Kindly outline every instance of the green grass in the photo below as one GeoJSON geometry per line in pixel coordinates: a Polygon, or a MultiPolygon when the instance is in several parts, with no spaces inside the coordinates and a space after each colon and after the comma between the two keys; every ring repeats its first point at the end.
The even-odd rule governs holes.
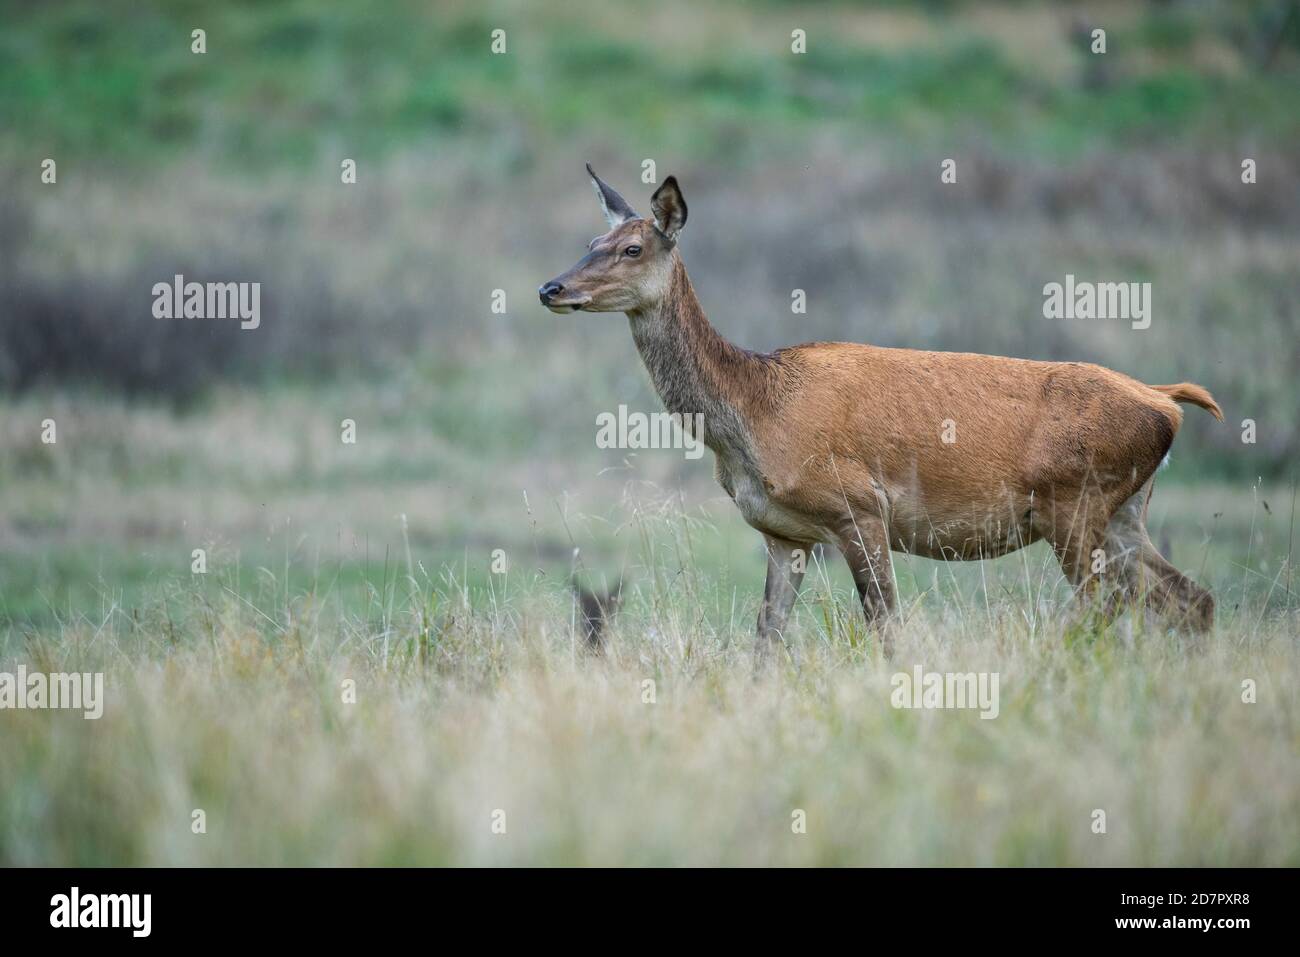
{"type": "MultiPolygon", "coordinates": [[[[1189,30],[1203,43],[1218,36],[1219,21],[1153,16],[1116,35],[1104,62],[1111,78],[1095,89],[1078,83],[1086,66],[1098,63],[1045,21],[1049,41],[1077,68],[1046,74],[1010,42],[982,32],[961,8],[950,18],[831,7],[799,13],[735,4],[731,20],[693,17],[691,4],[670,4],[657,13],[663,35],[636,36],[575,4],[545,9],[515,3],[488,10],[473,4],[319,4],[296,0],[267,4],[142,3],[112,15],[99,3],[80,1],[39,7],[8,3],[0,46],[0,128],[19,131],[45,155],[101,157],[149,166],[197,149],[217,162],[256,168],[303,165],[324,152],[374,157],[411,142],[498,141],[523,134],[533,144],[571,142],[597,133],[654,153],[743,155],[745,143],[870,127],[872,136],[950,144],[954,137],[992,137],[1034,150],[1062,153],[1138,139],[1201,141],[1245,132],[1294,139],[1297,131],[1289,105],[1297,74],[1293,55],[1271,70],[1216,71],[1182,63],[1176,55],[1148,63],[1145,50],[1177,51],[1188,44],[1189,30]],[[933,40],[902,47],[872,40],[873,16],[912,17],[929,26],[933,40]],[[793,55],[788,45],[791,23],[804,24],[811,35],[807,54],[793,55]],[[849,40],[834,25],[847,15],[862,23],[862,40],[849,40]],[[190,52],[190,31],[197,25],[208,31],[208,53],[190,52]],[[490,54],[490,33],[507,29],[508,53],[490,54]],[[691,43],[672,42],[673,34],[689,27],[691,43]]],[[[1229,60],[1244,55],[1219,38],[1229,60]]]]}

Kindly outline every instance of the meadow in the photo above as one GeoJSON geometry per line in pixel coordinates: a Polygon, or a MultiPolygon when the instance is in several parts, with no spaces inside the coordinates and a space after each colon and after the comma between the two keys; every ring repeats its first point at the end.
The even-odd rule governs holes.
{"type": "Polygon", "coordinates": [[[605,4],[138,3],[112,17],[99,2],[0,8],[0,670],[105,672],[105,714],[0,710],[0,864],[630,864],[1283,865],[1300,864],[1300,583],[1294,576],[1300,310],[1300,128],[1294,113],[1300,38],[1277,4],[1087,4],[1087,16],[1107,25],[1112,52],[1090,60],[1076,18],[1052,4],[663,4],[641,11],[605,4]],[[574,262],[601,223],[582,165],[586,160],[642,210],[653,186],[639,181],[644,158],[680,179],[692,210],[682,252],[709,317],[731,339],[758,350],[817,338],[1099,362],[1148,382],[1203,382],[1226,408],[1226,424],[1191,408],[1151,501],[1151,536],[1176,565],[1216,595],[1216,629],[1192,638],[1131,614],[1109,624],[1079,617],[1054,559],[1042,544],[986,564],[895,557],[902,612],[894,658],[884,659],[837,554],[816,556],[782,657],[756,678],[750,653],[764,566],[760,541],[712,479],[711,456],[597,448],[596,415],[619,408],[659,409],[621,316],[553,316],[536,304],[536,285],[574,262]],[[253,331],[154,320],[148,290],[175,275],[263,282],[263,323],[253,331]],[[1152,282],[1152,326],[1044,319],[1042,287],[1067,275],[1152,282]],[[915,668],[1000,675],[999,715],[893,708],[891,679],[915,668]],[[601,655],[587,651],[570,581],[625,590],[601,655]],[[807,57],[788,54],[792,27],[808,31],[807,57]],[[58,184],[40,183],[42,158],[58,158],[58,184]],[[192,27],[208,30],[208,54],[190,53],[192,27]],[[509,54],[488,53],[495,28],[508,30],[509,54]],[[1242,156],[1257,160],[1259,183],[1241,183],[1242,156]],[[957,159],[957,184],[940,185],[940,162],[957,159]],[[357,159],[357,183],[340,183],[341,159],[357,159]],[[790,312],[794,288],[807,291],[808,312],[790,312]]]}
{"type": "MultiPolygon", "coordinates": [[[[71,712],[8,712],[0,758],[0,846],[5,864],[373,864],[1295,865],[1300,857],[1296,609],[1267,613],[1255,605],[1229,606],[1213,634],[1194,640],[1125,620],[1111,630],[1072,626],[1061,614],[1048,571],[1031,565],[1025,596],[988,595],[939,581],[943,602],[912,593],[892,662],[864,632],[847,590],[815,580],[803,599],[787,658],[756,680],[751,667],[752,588],[720,588],[690,564],[652,568],[612,627],[605,656],[586,653],[567,587],[517,576],[490,588],[426,579],[420,563],[400,560],[357,581],[362,613],[341,612],[346,575],[324,562],[317,588],[286,594],[272,569],[247,569],[257,587],[199,589],[182,580],[162,585],[156,603],[132,610],[108,605],[104,618],[65,618],[58,627],[11,637],[3,655],[48,671],[104,671],[109,706],[97,722],[71,712]],[[993,672],[1000,680],[999,712],[899,710],[891,706],[892,675],[919,665],[928,671],[993,672]]],[[[647,521],[647,539],[687,547],[693,537],[674,515],[647,521]]]]}
{"type": "Polygon", "coordinates": [[[758,539],[704,474],[675,488],[592,464],[588,472],[567,463],[512,488],[517,463],[504,451],[487,484],[477,456],[457,469],[432,439],[413,447],[401,422],[363,432],[356,450],[339,445],[329,421],[300,433],[302,395],[219,394],[212,412],[183,422],[99,403],[59,411],[79,427],[61,439],[77,456],[6,492],[6,518],[46,543],[25,565],[10,554],[5,601],[0,670],[105,672],[107,710],[97,722],[73,712],[7,711],[0,746],[0,856],[8,864],[1186,864],[1295,864],[1300,854],[1300,711],[1295,694],[1300,607],[1290,577],[1293,493],[1282,486],[1158,485],[1150,524],[1178,564],[1215,590],[1220,620],[1211,635],[1189,638],[1134,615],[1105,626],[1074,617],[1068,587],[1042,544],[993,562],[949,564],[899,557],[903,621],[892,661],[865,627],[838,555],[821,556],[807,578],[786,656],[755,680],[751,651],[763,563],[758,539]],[[891,677],[919,665],[928,671],[998,673],[1000,712],[895,710],[891,677]],[[595,588],[622,577],[626,590],[601,656],[588,652],[568,579],[571,569],[595,588]],[[190,573],[192,544],[207,551],[207,574],[190,573]],[[1092,833],[1095,810],[1107,812],[1107,833],[1092,833]],[[206,833],[192,833],[194,811],[203,810],[206,833]],[[791,833],[795,812],[806,815],[806,833],[791,833]]]}

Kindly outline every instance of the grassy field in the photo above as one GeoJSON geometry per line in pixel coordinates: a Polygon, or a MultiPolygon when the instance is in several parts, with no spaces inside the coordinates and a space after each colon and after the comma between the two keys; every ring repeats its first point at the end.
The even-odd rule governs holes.
{"type": "MultiPolygon", "coordinates": [[[[524,2],[281,2],[214,4],[198,0],[144,0],[110,20],[95,0],[69,0],[35,16],[21,16],[23,3],[0,3],[12,25],[0,42],[0,85],[11,92],[0,106],[0,122],[38,134],[45,147],[88,158],[105,152],[148,170],[195,149],[252,169],[301,165],[344,143],[366,155],[413,142],[473,139],[493,147],[490,164],[528,166],[532,140],[553,142],[598,126],[636,156],[686,152],[736,160],[770,156],[773,142],[868,128],[907,141],[945,142],[974,133],[1059,157],[1120,142],[1161,138],[1295,134],[1295,117],[1279,93],[1295,65],[1285,58],[1262,71],[1278,4],[1137,5],[1116,0],[1091,4],[1074,15],[1051,4],[884,4],[668,3],[635,12],[570,0],[541,6],[524,2]],[[1106,26],[1110,56],[1098,62],[1083,56],[1091,24],[1106,26]],[[189,35],[196,27],[207,31],[208,53],[192,55],[189,35]],[[809,41],[804,56],[789,55],[793,29],[803,29],[809,41]],[[506,32],[506,55],[486,56],[495,29],[506,32]]],[[[1297,43],[1295,26],[1279,38],[1285,50],[1297,43]]]]}
{"type": "Polygon", "coordinates": [[[681,560],[708,536],[668,510],[633,520],[636,535],[659,561],[641,566],[601,659],[585,654],[566,586],[521,568],[479,587],[467,587],[454,569],[431,572],[417,548],[350,578],[332,561],[304,571],[321,579],[311,590],[285,587],[285,567],[243,570],[257,587],[199,587],[180,577],[161,584],[144,608],[104,604],[104,617],[66,617],[57,628],[11,630],[0,648],[0,664],[22,659],[31,669],[105,671],[108,705],[98,722],[73,713],[10,712],[0,746],[0,859],[7,864],[727,864],[1294,865],[1300,863],[1296,603],[1234,604],[1225,586],[1218,630],[1196,641],[1124,619],[1108,630],[1071,624],[1060,587],[1038,553],[994,566],[1003,586],[987,593],[926,567],[938,595],[906,588],[906,618],[893,661],[882,661],[845,588],[815,569],[787,657],[756,682],[749,653],[757,578],[681,560]],[[972,711],[907,711],[890,706],[891,675],[914,668],[998,673],[1001,707],[992,721],[972,711]],[[1257,684],[1257,702],[1242,701],[1247,678],[1257,684]],[[204,811],[206,833],[191,832],[195,810],[204,811]],[[1106,812],[1106,833],[1092,830],[1097,809],[1106,812]],[[791,831],[797,811],[805,812],[806,833],[791,831]]]}
{"type": "MultiPolygon", "coordinates": [[[[182,417],[103,401],[53,410],[73,424],[54,446],[6,444],[9,462],[27,461],[25,478],[7,480],[2,523],[22,530],[25,546],[4,552],[0,670],[105,671],[107,708],[98,722],[73,713],[5,711],[0,754],[0,861],[9,864],[817,863],[822,864],[1295,864],[1300,862],[1300,712],[1295,695],[1300,607],[1290,581],[1291,490],[1280,486],[1158,484],[1150,525],[1180,565],[1217,593],[1219,627],[1194,640],[1126,615],[1108,629],[1074,619],[1068,587],[1042,544],[992,563],[949,564],[898,558],[904,622],[892,662],[865,629],[838,555],[814,566],[800,601],[788,656],[755,682],[750,645],[763,568],[759,542],[712,483],[705,466],[650,453],[621,464],[582,441],[550,471],[528,467],[530,452],[507,440],[466,445],[405,423],[419,408],[385,417],[362,396],[338,391],[361,425],[358,447],[344,447],[314,392],[218,392],[208,408],[182,417]],[[891,675],[914,668],[1000,674],[1000,713],[899,711],[890,705],[891,675]],[[626,597],[602,658],[587,654],[567,579],[575,567],[596,585],[623,577],[626,597]],[[208,550],[208,573],[190,574],[193,547],[208,550]],[[1107,812],[1107,834],[1092,833],[1093,810],[1107,812]],[[206,834],[191,833],[193,810],[206,812],[206,834]],[[1241,701],[1244,680],[1258,684],[1256,704],[1241,701]],[[794,811],[806,812],[807,833],[791,833],[794,811]],[[498,547],[509,561],[502,575],[490,567],[498,547]],[[355,681],[356,703],[344,703],[345,679],[355,681]]],[[[32,420],[40,404],[22,402],[16,418],[32,420]]]]}
{"type": "Polygon", "coordinates": [[[0,2],[0,669],[104,671],[106,714],[0,710],[0,864],[1300,864],[1300,607],[1292,574],[1300,435],[1300,122],[1300,21],[1284,3],[784,3],[398,2],[0,2]],[[892,661],[865,630],[843,562],[824,555],[805,582],[786,656],[755,681],[750,653],[764,564],[760,541],[712,479],[711,456],[597,449],[595,415],[615,409],[659,410],[621,315],[556,317],[537,305],[536,286],[574,262],[601,223],[582,164],[589,160],[643,212],[654,183],[639,181],[645,160],[680,179],[691,210],[681,249],[710,320],[733,341],[760,350],[817,339],[1097,362],[1148,382],[1202,382],[1225,407],[1225,424],[1191,408],[1151,502],[1151,536],[1177,566],[1216,594],[1216,630],[1193,640],[1129,615],[1107,627],[1077,617],[1060,571],[1043,545],[985,564],[895,558],[903,621],[892,661]],[[149,290],[173,276],[262,282],[263,321],[255,332],[152,318],[149,290]],[[1043,286],[1066,276],[1152,283],[1152,326],[1044,319],[1043,286]],[[918,667],[1000,675],[1000,714],[892,708],[891,676],[918,667]],[[586,652],[569,579],[601,588],[623,580],[625,597],[602,657],[586,652]],[[1088,24],[1107,27],[1107,55],[1087,53],[1088,24]],[[207,54],[190,53],[192,29],[207,30],[207,54]],[[40,182],[43,159],[58,159],[57,183],[40,182]],[[1258,162],[1258,182],[1241,182],[1243,156],[1258,162]],[[793,29],[807,31],[808,53],[790,53],[793,29]],[[507,30],[507,55],[488,49],[496,28],[507,30]],[[357,183],[341,182],[342,159],[357,161],[357,183]]]}

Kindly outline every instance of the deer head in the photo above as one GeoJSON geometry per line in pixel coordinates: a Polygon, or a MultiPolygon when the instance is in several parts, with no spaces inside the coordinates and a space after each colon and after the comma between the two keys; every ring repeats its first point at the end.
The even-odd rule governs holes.
{"type": "Polygon", "coordinates": [[[652,221],[641,218],[620,195],[597,176],[588,163],[587,168],[609,229],[589,243],[587,254],[566,272],[538,287],[540,302],[554,312],[635,312],[655,306],[667,292],[675,259],[677,235],[686,222],[687,210],[675,177],[669,176],[651,198],[652,221]]]}

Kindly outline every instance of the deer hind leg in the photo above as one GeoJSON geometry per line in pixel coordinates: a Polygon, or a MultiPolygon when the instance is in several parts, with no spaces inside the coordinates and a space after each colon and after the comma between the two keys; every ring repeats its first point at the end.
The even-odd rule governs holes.
{"type": "Polygon", "coordinates": [[[1194,633],[1203,633],[1213,628],[1215,605],[1210,592],[1191,581],[1161,556],[1149,539],[1142,553],[1142,563],[1145,574],[1148,604],[1173,624],[1194,633]]]}
{"type": "Polygon", "coordinates": [[[1148,480],[1141,490],[1125,502],[1116,512],[1107,527],[1107,552],[1125,556],[1119,581],[1122,598],[1130,604],[1142,603],[1174,625],[1195,632],[1205,632],[1213,626],[1214,602],[1210,593],[1187,578],[1162,556],[1151,541],[1145,526],[1147,505],[1152,491],[1153,480],[1148,480]]]}
{"type": "Polygon", "coordinates": [[[811,546],[765,535],[767,555],[767,574],[764,596],[759,612],[755,653],[756,665],[762,665],[781,641],[802,581],[811,546]]]}
{"type": "Polygon", "coordinates": [[[882,520],[875,516],[860,516],[849,521],[839,532],[839,543],[856,585],[868,627],[880,630],[884,657],[893,657],[893,638],[890,618],[896,609],[896,600],[888,536],[882,520]]]}
{"type": "Polygon", "coordinates": [[[1147,549],[1152,548],[1145,527],[1146,506],[1152,482],[1148,480],[1141,488],[1122,503],[1111,516],[1105,528],[1101,577],[1107,592],[1106,612],[1107,618],[1115,617],[1127,607],[1136,607],[1142,600],[1144,592],[1144,559],[1147,549]]]}
{"type": "Polygon", "coordinates": [[[1104,554],[1105,535],[1109,513],[1102,503],[1100,496],[1081,491],[1076,496],[1054,496],[1052,507],[1042,516],[1035,515],[1035,520],[1045,523],[1038,530],[1051,544],[1064,573],[1081,602],[1087,606],[1096,600],[1101,582],[1098,574],[1104,554]]]}
{"type": "Polygon", "coordinates": [[[1077,602],[1074,621],[1085,620],[1096,614],[1104,622],[1109,621],[1121,610],[1127,598],[1124,583],[1131,574],[1129,565],[1136,562],[1133,554],[1108,542],[1109,521],[1116,510],[1114,497],[1095,485],[1088,485],[1068,494],[1057,493],[1052,499],[1052,504],[1041,516],[1035,512],[1036,531],[1051,544],[1067,580],[1072,585],[1077,602]]]}
{"type": "Polygon", "coordinates": [[[1123,606],[1144,605],[1176,626],[1195,632],[1207,631],[1213,625],[1214,605],[1212,596],[1181,573],[1162,556],[1151,541],[1145,525],[1147,508],[1153,485],[1151,478],[1115,511],[1107,525],[1105,540],[1106,565],[1105,576],[1113,585],[1109,608],[1113,614],[1123,606]]]}

